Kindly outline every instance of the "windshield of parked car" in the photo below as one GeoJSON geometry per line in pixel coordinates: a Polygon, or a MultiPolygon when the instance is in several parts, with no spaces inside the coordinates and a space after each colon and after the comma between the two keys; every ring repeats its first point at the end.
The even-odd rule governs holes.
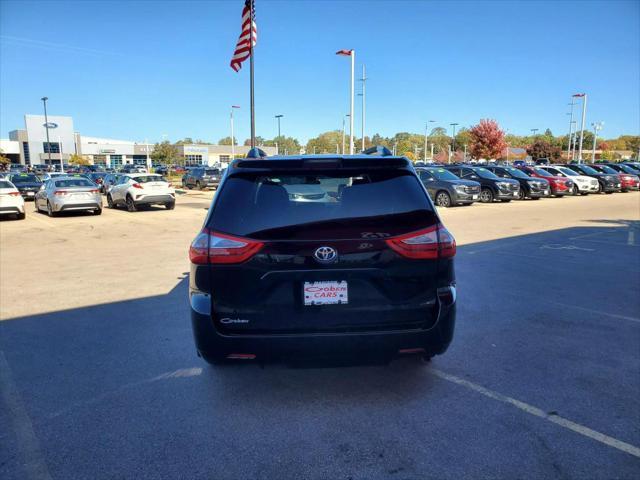
{"type": "Polygon", "coordinates": [[[168,182],[163,176],[157,175],[139,175],[141,176],[137,176],[131,177],[135,182],[140,183],[161,182],[163,182],[168,183],[168,182]]]}
{"type": "Polygon", "coordinates": [[[618,174],[619,172],[609,166],[605,165],[600,165],[597,167],[605,173],[612,174],[618,174]]]}
{"type": "Polygon", "coordinates": [[[505,167],[504,170],[505,170],[514,177],[524,179],[528,179],[531,177],[525,173],[521,170],[513,167],[505,167]]]}
{"type": "Polygon", "coordinates": [[[55,180],[54,183],[56,187],[66,188],[73,187],[96,187],[93,183],[87,179],[81,178],[75,178],[73,179],[69,179],[55,180]]]}
{"type": "Polygon", "coordinates": [[[636,175],[638,175],[639,172],[636,170],[626,165],[623,165],[621,164],[617,166],[622,169],[625,172],[629,174],[636,175]]]}
{"type": "Polygon", "coordinates": [[[407,171],[387,171],[374,170],[349,173],[338,171],[331,173],[309,171],[302,174],[237,174],[227,179],[217,199],[213,213],[209,220],[209,228],[225,233],[259,239],[281,240],[326,238],[343,239],[381,238],[417,230],[433,225],[435,215],[426,195],[416,176],[407,171]]]}
{"type": "Polygon", "coordinates": [[[580,175],[576,172],[566,167],[557,167],[557,170],[569,176],[578,176],[580,175]]]}
{"type": "Polygon", "coordinates": [[[459,177],[454,174],[451,172],[443,168],[434,168],[426,170],[429,172],[439,180],[459,180],[459,177]]]}
{"type": "Polygon", "coordinates": [[[552,177],[555,175],[553,175],[547,171],[542,168],[538,167],[535,167],[533,170],[538,174],[544,177],[552,177]]]}
{"type": "Polygon", "coordinates": [[[489,170],[485,168],[479,167],[472,170],[481,177],[487,179],[500,179],[500,177],[499,177],[489,170]]]}
{"type": "Polygon", "coordinates": [[[591,175],[600,173],[602,173],[589,166],[583,165],[582,165],[580,167],[582,170],[584,172],[591,175]]]}
{"type": "Polygon", "coordinates": [[[11,182],[15,184],[24,183],[40,182],[40,180],[36,175],[32,174],[20,174],[16,175],[12,175],[11,178],[11,182]]]}

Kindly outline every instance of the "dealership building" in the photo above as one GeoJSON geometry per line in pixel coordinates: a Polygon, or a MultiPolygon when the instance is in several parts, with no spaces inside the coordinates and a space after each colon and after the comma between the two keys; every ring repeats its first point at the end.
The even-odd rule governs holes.
{"type": "MultiPolygon", "coordinates": [[[[72,117],[48,115],[46,124],[44,115],[25,115],[25,129],[9,131],[9,139],[0,139],[0,149],[13,163],[27,165],[50,164],[60,164],[60,159],[66,164],[72,154],[81,155],[92,163],[110,168],[117,168],[126,164],[150,165],[151,161],[149,157],[155,145],[142,142],[85,136],[75,131],[72,117]],[[47,143],[47,130],[50,139],[47,143]]],[[[228,145],[219,145],[185,144],[176,146],[180,157],[178,163],[191,166],[202,165],[211,166],[228,162],[232,156],[232,147],[228,145]]],[[[246,155],[250,147],[244,146],[235,146],[235,155],[246,155]]],[[[269,155],[277,154],[275,147],[260,147],[269,155]]]]}

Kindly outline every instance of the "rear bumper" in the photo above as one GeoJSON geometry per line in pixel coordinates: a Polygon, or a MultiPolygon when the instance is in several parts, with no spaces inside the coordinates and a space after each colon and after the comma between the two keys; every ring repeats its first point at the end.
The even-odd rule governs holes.
{"type": "Polygon", "coordinates": [[[170,203],[175,201],[175,196],[170,194],[165,194],[163,195],[149,195],[135,199],[134,202],[137,205],[142,205],[161,204],[170,203]]]}
{"type": "Polygon", "coordinates": [[[215,329],[211,314],[211,297],[201,292],[190,292],[191,320],[197,351],[206,357],[214,359],[224,359],[233,354],[243,354],[254,355],[257,361],[283,361],[308,358],[368,356],[389,359],[397,355],[401,349],[422,349],[431,354],[441,354],[446,351],[453,337],[456,316],[455,287],[450,287],[449,294],[439,296],[439,308],[438,319],[432,327],[423,329],[338,333],[253,335],[224,335],[215,329]]]}
{"type": "Polygon", "coordinates": [[[7,214],[20,214],[24,213],[24,205],[20,206],[16,205],[12,206],[0,206],[0,215],[7,214]]]}

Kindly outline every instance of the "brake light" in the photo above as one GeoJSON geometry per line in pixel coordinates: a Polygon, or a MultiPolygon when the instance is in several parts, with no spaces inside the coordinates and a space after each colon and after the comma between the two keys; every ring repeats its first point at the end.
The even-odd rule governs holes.
{"type": "Polygon", "coordinates": [[[64,190],[58,190],[54,192],[54,195],[59,196],[63,196],[68,194],[68,192],[64,190]]]}
{"type": "Polygon", "coordinates": [[[131,185],[133,186],[131,187],[139,189],[143,189],[143,186],[142,185],[138,183],[135,183],[131,185]]]}
{"type": "Polygon", "coordinates": [[[89,191],[89,193],[96,194],[100,193],[100,190],[96,189],[93,189],[89,191]]]}
{"type": "Polygon", "coordinates": [[[443,225],[437,225],[426,229],[385,240],[388,245],[395,251],[406,258],[422,259],[452,258],[456,253],[456,243],[453,237],[443,225]]]}
{"type": "Polygon", "coordinates": [[[189,257],[191,262],[198,265],[211,264],[235,264],[244,262],[261,250],[264,244],[250,239],[212,232],[205,228],[198,235],[192,243],[189,250],[189,257]]]}
{"type": "Polygon", "coordinates": [[[16,197],[21,195],[20,192],[9,192],[9,194],[8,195],[16,197]]]}

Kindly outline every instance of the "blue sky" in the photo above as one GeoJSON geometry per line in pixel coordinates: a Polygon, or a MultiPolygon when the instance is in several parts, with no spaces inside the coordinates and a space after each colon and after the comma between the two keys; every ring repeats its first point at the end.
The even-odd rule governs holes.
{"type": "MultiPolygon", "coordinates": [[[[336,49],[355,48],[358,71],[365,62],[367,69],[367,133],[421,132],[427,119],[446,127],[454,121],[465,127],[483,118],[495,118],[509,133],[528,134],[530,128],[551,128],[556,135],[568,131],[567,104],[572,93],[586,91],[589,95],[587,122],[604,121],[603,137],[640,133],[640,2],[636,1],[463,1],[255,1],[259,36],[256,54],[256,96],[257,134],[269,139],[278,133],[274,114],[283,114],[282,133],[305,140],[323,131],[341,128],[342,116],[348,112],[349,60],[335,55],[336,49]]],[[[238,35],[242,1],[139,1],[30,2],[1,0],[0,7],[0,137],[6,138],[10,129],[23,128],[23,114],[41,112],[40,96],[49,96],[49,113],[74,116],[75,129],[86,135],[155,141],[165,134],[173,141],[187,136],[213,141],[229,134],[229,105],[240,104],[235,128],[240,142],[249,136],[248,61],[238,75],[228,65],[238,35]]],[[[357,96],[356,132],[359,136],[360,109],[357,96]]]]}

